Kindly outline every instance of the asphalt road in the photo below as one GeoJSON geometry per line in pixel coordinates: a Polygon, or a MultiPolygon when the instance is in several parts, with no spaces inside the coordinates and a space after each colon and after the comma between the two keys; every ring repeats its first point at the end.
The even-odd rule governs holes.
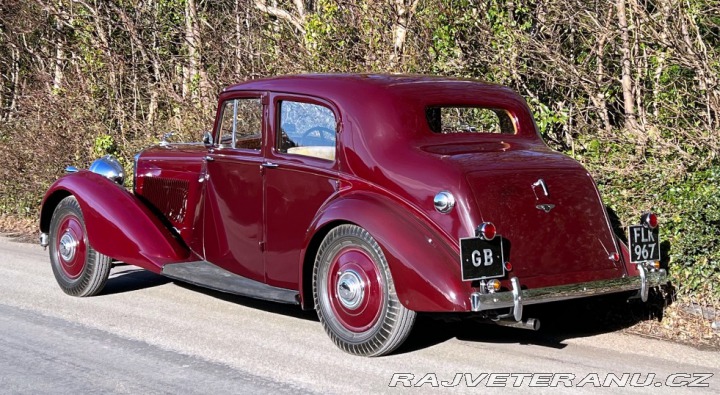
{"type": "Polygon", "coordinates": [[[433,385],[447,385],[459,374],[466,374],[458,386],[443,389],[454,393],[488,392],[489,376],[479,382],[480,389],[467,386],[467,381],[492,373],[512,391],[527,393],[527,386],[538,385],[534,390],[543,393],[597,392],[610,375],[637,374],[635,382],[649,385],[631,390],[642,393],[720,393],[720,353],[621,333],[615,330],[571,332],[555,329],[563,325],[549,325],[550,329],[534,332],[470,323],[445,323],[422,316],[407,343],[394,355],[372,359],[350,356],[337,349],[325,334],[315,315],[291,306],[268,303],[208,291],[175,282],[131,266],[115,267],[104,293],[91,299],[66,296],[55,283],[45,250],[35,245],[16,243],[0,237],[0,393],[145,393],[210,393],[214,394],[310,392],[337,393],[416,393],[439,392],[433,385]],[[398,384],[423,385],[412,388],[389,388],[393,373],[404,373],[409,380],[398,384]],[[703,372],[714,376],[701,382],[710,387],[692,388],[683,385],[703,372]],[[554,377],[560,388],[547,388],[548,376],[526,377],[522,373],[568,374],[554,377]],[[583,387],[571,388],[564,385],[584,383],[583,387]],[[668,388],[666,384],[680,384],[680,388],[668,388]]]}

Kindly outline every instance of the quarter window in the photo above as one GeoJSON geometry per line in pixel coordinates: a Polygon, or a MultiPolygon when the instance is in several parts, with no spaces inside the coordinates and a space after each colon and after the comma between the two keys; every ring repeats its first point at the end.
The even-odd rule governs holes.
{"type": "Polygon", "coordinates": [[[280,101],[279,106],[279,119],[280,131],[276,145],[277,150],[284,153],[309,156],[329,160],[335,160],[337,123],[334,113],[327,107],[316,104],[292,101],[280,101]]]}
{"type": "Polygon", "coordinates": [[[261,146],[262,126],[262,104],[259,98],[244,98],[226,101],[223,105],[219,134],[219,146],[226,148],[241,148],[259,150],[261,146]]]}

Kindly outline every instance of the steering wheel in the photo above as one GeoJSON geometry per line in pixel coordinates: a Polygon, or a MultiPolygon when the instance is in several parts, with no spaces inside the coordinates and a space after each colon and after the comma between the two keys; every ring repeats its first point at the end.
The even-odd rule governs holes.
{"type": "Polygon", "coordinates": [[[334,146],[336,134],[334,130],[323,126],[314,126],[304,132],[300,141],[302,146],[334,146]]]}

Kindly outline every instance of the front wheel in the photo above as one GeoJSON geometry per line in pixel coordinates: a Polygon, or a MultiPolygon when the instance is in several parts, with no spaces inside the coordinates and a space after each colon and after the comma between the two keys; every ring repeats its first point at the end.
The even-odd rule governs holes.
{"type": "Polygon", "coordinates": [[[62,200],[55,209],[51,219],[49,237],[49,250],[53,273],[61,289],[66,293],[73,296],[92,296],[98,294],[103,288],[108,278],[111,267],[111,259],[93,249],[89,243],[81,209],[75,197],[69,196],[62,200]]]}
{"type": "Polygon", "coordinates": [[[314,300],[318,316],[325,330],[338,347],[351,354],[365,356],[380,356],[391,352],[403,343],[409,334],[417,313],[404,307],[398,299],[387,261],[383,252],[376,240],[364,229],[355,225],[340,225],[330,231],[323,241],[317,253],[313,275],[314,300]]]}

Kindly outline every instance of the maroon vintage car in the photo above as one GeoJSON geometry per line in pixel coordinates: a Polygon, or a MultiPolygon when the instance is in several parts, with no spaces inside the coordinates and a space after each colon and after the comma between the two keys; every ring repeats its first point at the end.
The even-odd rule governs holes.
{"type": "Polygon", "coordinates": [[[539,136],[525,100],[508,88],[470,80],[415,76],[375,75],[302,75],[251,81],[229,87],[220,94],[214,130],[205,134],[203,143],[186,144],[163,142],[136,155],[132,191],[124,189],[122,167],[111,157],[100,158],[87,170],[72,169],[53,184],[43,200],[40,223],[42,245],[48,246],[53,270],[60,287],[69,295],[88,296],[101,292],[114,262],[125,262],[182,281],[232,293],[315,309],[327,333],[340,348],[352,354],[374,356],[389,353],[406,339],[418,312],[449,312],[478,317],[498,324],[537,329],[539,321],[523,316],[523,306],[601,294],[634,291],[645,302],[649,288],[666,281],[666,272],[660,268],[657,218],[650,212],[628,231],[628,247],[616,237],[591,175],[573,159],[549,149],[539,136]]]}

